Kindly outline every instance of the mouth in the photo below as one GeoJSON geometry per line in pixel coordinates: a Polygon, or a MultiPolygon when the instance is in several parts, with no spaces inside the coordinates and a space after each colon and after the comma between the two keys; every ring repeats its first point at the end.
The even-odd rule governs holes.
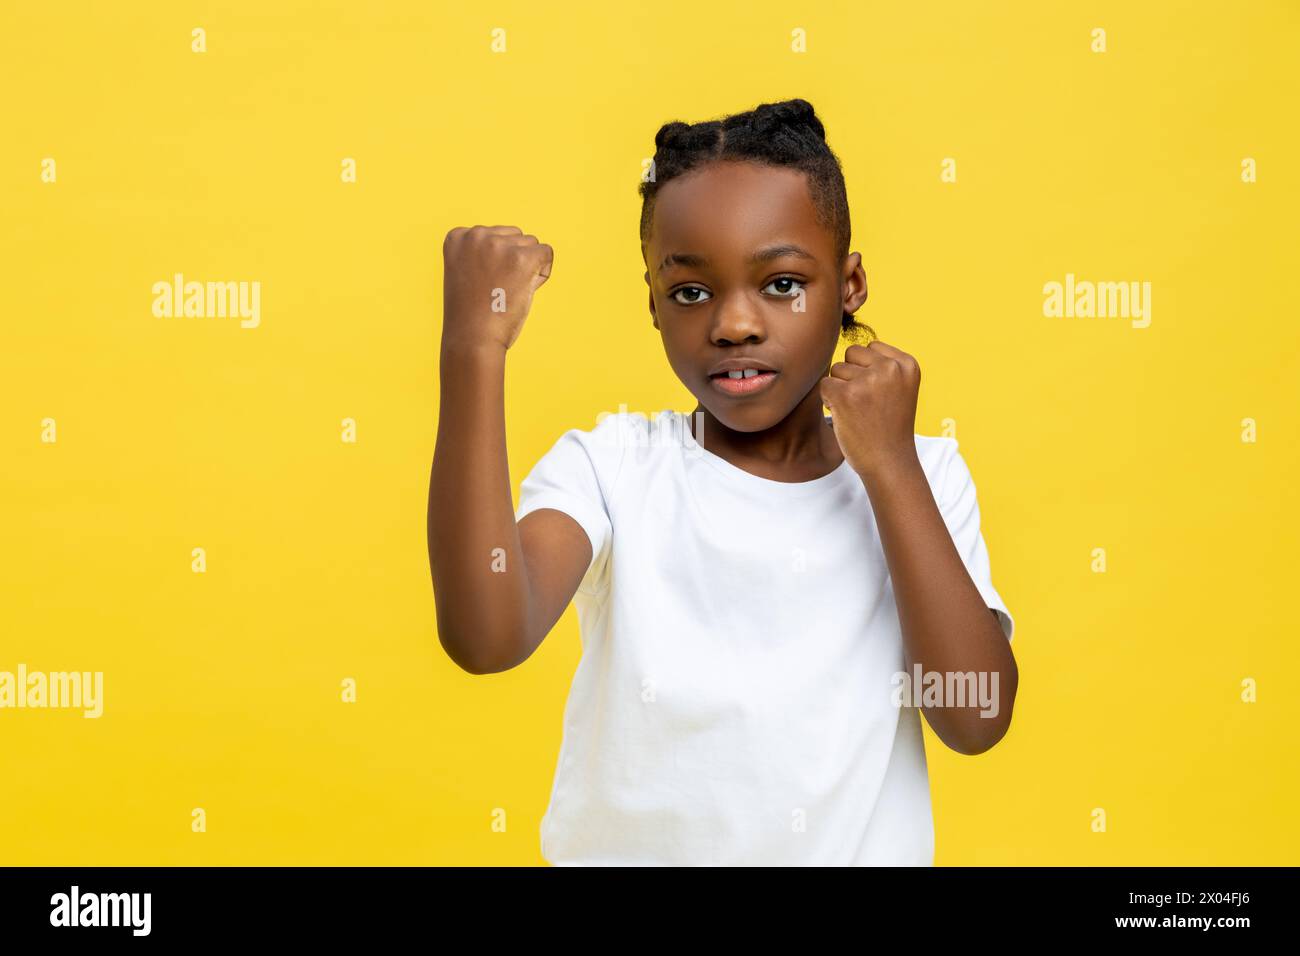
{"type": "Polygon", "coordinates": [[[771,385],[779,373],[774,371],[750,368],[742,370],[732,370],[722,372],[709,376],[712,387],[724,394],[734,396],[747,396],[763,390],[771,385]]]}

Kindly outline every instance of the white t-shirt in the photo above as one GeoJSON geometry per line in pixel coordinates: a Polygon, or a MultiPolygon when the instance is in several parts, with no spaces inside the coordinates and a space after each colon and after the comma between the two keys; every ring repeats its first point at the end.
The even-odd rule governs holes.
{"type": "MultiPolygon", "coordinates": [[[[629,411],[604,416],[593,429],[566,431],[523,480],[516,517],[547,507],[572,515],[590,537],[594,556],[575,597],[583,650],[565,708],[562,740],[550,801],[541,825],[541,855],[555,865],[933,865],[934,835],[920,711],[897,705],[897,675],[904,667],[902,635],[887,565],[867,490],[848,462],[815,481],[785,483],[756,476],[703,449],[691,435],[689,414],[663,410],[652,419],[629,411]]],[[[972,477],[954,439],[915,435],[919,458],[964,565],[1010,641],[1015,623],[992,583],[972,477]]]]}

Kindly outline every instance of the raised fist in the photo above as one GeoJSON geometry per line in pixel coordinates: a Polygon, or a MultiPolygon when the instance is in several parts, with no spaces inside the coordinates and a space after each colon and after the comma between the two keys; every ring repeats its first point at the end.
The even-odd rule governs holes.
{"type": "Polygon", "coordinates": [[[496,344],[507,350],[517,339],[529,311],[534,293],[550,276],[554,250],[515,226],[476,226],[451,229],[444,240],[444,311],[443,344],[472,347],[496,344]]]}

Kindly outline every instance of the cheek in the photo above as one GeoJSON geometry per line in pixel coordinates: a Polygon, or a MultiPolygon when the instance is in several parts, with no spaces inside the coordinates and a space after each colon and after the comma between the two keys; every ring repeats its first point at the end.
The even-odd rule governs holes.
{"type": "Polygon", "coordinates": [[[814,289],[804,290],[803,295],[791,297],[781,308],[799,323],[799,327],[811,330],[815,333],[826,328],[833,322],[837,327],[842,315],[842,301],[826,283],[819,283],[814,289]]]}
{"type": "Polygon", "coordinates": [[[670,367],[681,381],[688,381],[699,374],[699,370],[695,366],[694,351],[684,343],[679,340],[679,334],[675,334],[672,327],[665,329],[661,322],[660,334],[666,358],[670,367]]]}
{"type": "Polygon", "coordinates": [[[805,302],[808,311],[791,313],[782,317],[781,328],[782,345],[787,354],[800,368],[821,370],[831,359],[839,342],[842,318],[842,310],[838,303],[814,302],[811,296],[805,302]]]}

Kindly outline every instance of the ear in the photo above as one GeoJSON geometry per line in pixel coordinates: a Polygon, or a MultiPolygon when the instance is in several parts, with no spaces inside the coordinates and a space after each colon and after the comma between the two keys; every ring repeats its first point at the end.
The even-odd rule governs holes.
{"type": "Polygon", "coordinates": [[[866,300],[868,296],[868,288],[865,273],[861,264],[861,255],[855,251],[847,257],[843,279],[844,287],[844,311],[852,314],[856,313],[866,300]]]}
{"type": "Polygon", "coordinates": [[[652,322],[655,329],[659,329],[653,293],[653,288],[651,287],[649,274],[647,269],[644,276],[649,292],[649,310],[652,317],[652,322]]]}

